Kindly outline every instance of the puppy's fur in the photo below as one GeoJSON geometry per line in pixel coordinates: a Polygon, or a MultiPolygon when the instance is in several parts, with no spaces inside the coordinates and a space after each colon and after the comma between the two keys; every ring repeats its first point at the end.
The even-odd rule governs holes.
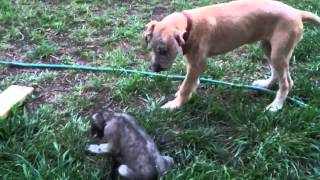
{"type": "Polygon", "coordinates": [[[114,160],[116,164],[114,168],[118,169],[118,173],[122,179],[139,180],[150,180],[157,179],[162,174],[172,168],[173,164],[173,159],[168,156],[161,156],[154,142],[151,138],[136,122],[134,118],[126,114],[122,113],[103,112],[94,114],[91,123],[91,131],[93,136],[98,139],[98,143],[89,145],[86,149],[87,152],[95,154],[109,154],[114,160]]]}
{"type": "Polygon", "coordinates": [[[267,0],[241,0],[231,2],[213,5],[184,11],[183,13],[174,13],[167,16],[161,21],[152,21],[146,25],[146,29],[143,34],[147,44],[150,39],[153,51],[152,64],[154,71],[169,70],[181,48],[186,49],[185,56],[187,67],[187,76],[177,92],[174,100],[167,103],[162,107],[171,109],[178,108],[189,100],[196,89],[199,76],[205,69],[207,57],[228,52],[244,44],[260,41],[271,68],[271,77],[264,80],[257,80],[252,84],[262,87],[268,88],[278,80],[279,88],[275,100],[266,108],[271,111],[275,111],[281,109],[288,94],[293,85],[289,70],[289,61],[292,55],[294,48],[300,40],[303,32],[303,21],[308,21],[315,24],[320,25],[320,18],[314,14],[296,9],[277,1],[267,0]],[[191,31],[185,32],[188,25],[188,18],[192,23],[191,31]],[[189,39],[184,38],[186,33],[189,33],[189,39]]]}

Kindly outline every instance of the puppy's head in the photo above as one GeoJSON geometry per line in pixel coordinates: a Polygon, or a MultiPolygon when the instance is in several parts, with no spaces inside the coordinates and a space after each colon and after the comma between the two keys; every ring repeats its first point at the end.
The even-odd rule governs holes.
{"type": "Polygon", "coordinates": [[[146,25],[146,29],[143,34],[144,39],[146,46],[150,43],[153,52],[151,62],[153,71],[157,72],[166,70],[170,69],[181,47],[185,42],[183,38],[185,31],[181,32],[173,26],[169,26],[160,22],[156,21],[152,21],[146,25]]]}

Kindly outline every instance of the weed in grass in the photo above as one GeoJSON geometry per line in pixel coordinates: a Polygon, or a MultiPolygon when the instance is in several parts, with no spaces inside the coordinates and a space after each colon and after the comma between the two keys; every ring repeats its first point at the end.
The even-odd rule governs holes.
{"type": "Polygon", "coordinates": [[[208,64],[209,69],[208,67],[203,74],[203,76],[208,77],[215,79],[221,79],[224,75],[225,63],[222,62],[217,60],[218,61],[214,61],[208,64]]]}
{"type": "Polygon", "coordinates": [[[173,73],[180,74],[184,74],[186,73],[185,62],[184,62],[182,53],[179,53],[175,61],[172,66],[171,71],[173,73]]]}
{"type": "Polygon", "coordinates": [[[247,49],[248,53],[247,51],[248,56],[246,58],[249,60],[253,60],[253,62],[257,62],[262,60],[263,59],[265,55],[260,45],[261,44],[254,43],[256,44],[251,44],[247,46],[247,49]]]}
{"type": "Polygon", "coordinates": [[[8,28],[4,30],[5,34],[2,38],[1,36],[2,41],[3,41],[7,42],[5,41],[15,40],[19,41],[20,40],[24,40],[24,36],[23,36],[20,34],[21,32],[19,28],[13,27],[9,27],[11,28],[8,28]]]}
{"type": "Polygon", "coordinates": [[[6,51],[14,49],[14,46],[10,44],[6,43],[0,43],[0,50],[6,50],[6,51]]]}
{"type": "Polygon", "coordinates": [[[114,67],[123,68],[127,67],[133,63],[133,56],[127,52],[123,49],[122,48],[118,48],[110,52],[105,52],[104,57],[104,58],[107,63],[108,64],[110,64],[114,67]]]}
{"type": "Polygon", "coordinates": [[[80,52],[80,56],[84,58],[87,58],[94,59],[96,53],[95,52],[95,51],[88,49],[90,50],[83,50],[80,52]]]}
{"type": "Polygon", "coordinates": [[[1,2],[0,9],[0,21],[2,21],[4,23],[9,23],[15,20],[16,17],[17,19],[17,13],[15,8],[13,7],[15,6],[12,1],[7,1],[5,0],[1,2]]]}
{"type": "Polygon", "coordinates": [[[93,41],[92,40],[90,37],[95,31],[94,29],[91,29],[84,27],[83,28],[74,30],[71,34],[70,37],[76,44],[80,45],[84,45],[88,44],[93,41]]]}
{"type": "Polygon", "coordinates": [[[106,27],[111,24],[108,23],[110,23],[109,21],[110,17],[106,15],[100,16],[91,15],[93,16],[91,18],[90,16],[89,22],[91,25],[96,27],[97,28],[101,28],[103,30],[104,28],[108,28],[106,27]]]}
{"type": "Polygon", "coordinates": [[[30,37],[30,41],[34,43],[42,43],[40,42],[45,41],[45,38],[43,33],[36,30],[35,30],[31,32],[30,37]]]}
{"type": "Polygon", "coordinates": [[[313,61],[314,57],[319,56],[318,52],[314,50],[314,47],[319,47],[320,45],[320,32],[318,27],[314,27],[310,28],[307,28],[304,32],[303,37],[300,43],[298,44],[294,54],[295,57],[298,62],[309,61],[313,61]],[[312,46],[309,45],[313,44],[312,45],[312,46]]]}
{"type": "Polygon", "coordinates": [[[57,50],[57,46],[54,44],[50,44],[50,43],[46,41],[43,41],[38,45],[31,51],[29,51],[30,57],[30,58],[35,59],[41,59],[49,56],[50,55],[54,54],[57,50]]]}
{"type": "Polygon", "coordinates": [[[55,31],[59,32],[62,32],[66,30],[67,30],[68,26],[67,24],[61,21],[56,21],[58,22],[54,22],[52,25],[52,27],[55,31]]]}
{"type": "Polygon", "coordinates": [[[61,57],[63,65],[64,64],[74,64],[76,60],[75,61],[74,57],[66,55],[65,55],[61,57]]]}
{"type": "Polygon", "coordinates": [[[125,20],[119,19],[119,21],[115,23],[117,23],[117,26],[113,29],[111,37],[105,40],[105,44],[113,43],[120,40],[129,40],[133,42],[137,41],[138,42],[140,43],[140,39],[139,35],[142,30],[143,30],[144,26],[144,25],[141,21],[141,19],[137,16],[129,16],[128,19],[125,20]]]}
{"type": "Polygon", "coordinates": [[[115,95],[115,98],[120,100],[120,102],[122,102],[127,103],[131,96],[132,97],[133,95],[137,95],[137,93],[143,93],[143,92],[146,88],[144,85],[146,84],[146,80],[140,75],[130,75],[129,78],[121,80],[116,84],[116,86],[118,90],[115,95]]]}
{"type": "Polygon", "coordinates": [[[75,11],[75,13],[80,14],[89,14],[91,6],[91,5],[84,2],[79,2],[73,1],[75,2],[72,2],[71,6],[73,11],[75,11]]]}
{"type": "Polygon", "coordinates": [[[172,92],[173,88],[173,82],[169,79],[161,77],[156,77],[158,78],[154,78],[154,82],[155,82],[154,88],[158,90],[162,93],[167,93],[172,92]]]}
{"type": "Polygon", "coordinates": [[[185,9],[191,9],[193,4],[191,3],[186,3],[186,1],[184,0],[175,0],[171,2],[171,6],[172,6],[176,9],[184,10],[185,9]]]}

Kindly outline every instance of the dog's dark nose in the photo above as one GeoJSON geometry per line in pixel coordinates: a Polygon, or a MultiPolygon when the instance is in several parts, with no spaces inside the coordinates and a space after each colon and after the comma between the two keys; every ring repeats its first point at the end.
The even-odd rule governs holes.
{"type": "Polygon", "coordinates": [[[154,64],[153,63],[152,68],[154,72],[159,72],[164,70],[166,69],[162,68],[159,64],[154,64]]]}

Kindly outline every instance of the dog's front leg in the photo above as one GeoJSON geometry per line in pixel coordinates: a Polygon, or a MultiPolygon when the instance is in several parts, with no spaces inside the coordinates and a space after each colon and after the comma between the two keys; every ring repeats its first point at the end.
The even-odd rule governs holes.
{"type": "Polygon", "coordinates": [[[85,148],[85,151],[92,154],[104,154],[111,153],[112,151],[112,144],[108,143],[103,143],[105,144],[92,144],[85,148]]]}
{"type": "Polygon", "coordinates": [[[195,92],[196,89],[199,83],[199,78],[205,67],[206,63],[203,59],[203,61],[192,61],[188,59],[187,62],[187,72],[186,77],[183,82],[176,94],[176,98],[174,100],[167,102],[164,106],[163,104],[162,108],[171,109],[175,109],[180,107],[185,103],[192,97],[192,93],[195,92]]]}

